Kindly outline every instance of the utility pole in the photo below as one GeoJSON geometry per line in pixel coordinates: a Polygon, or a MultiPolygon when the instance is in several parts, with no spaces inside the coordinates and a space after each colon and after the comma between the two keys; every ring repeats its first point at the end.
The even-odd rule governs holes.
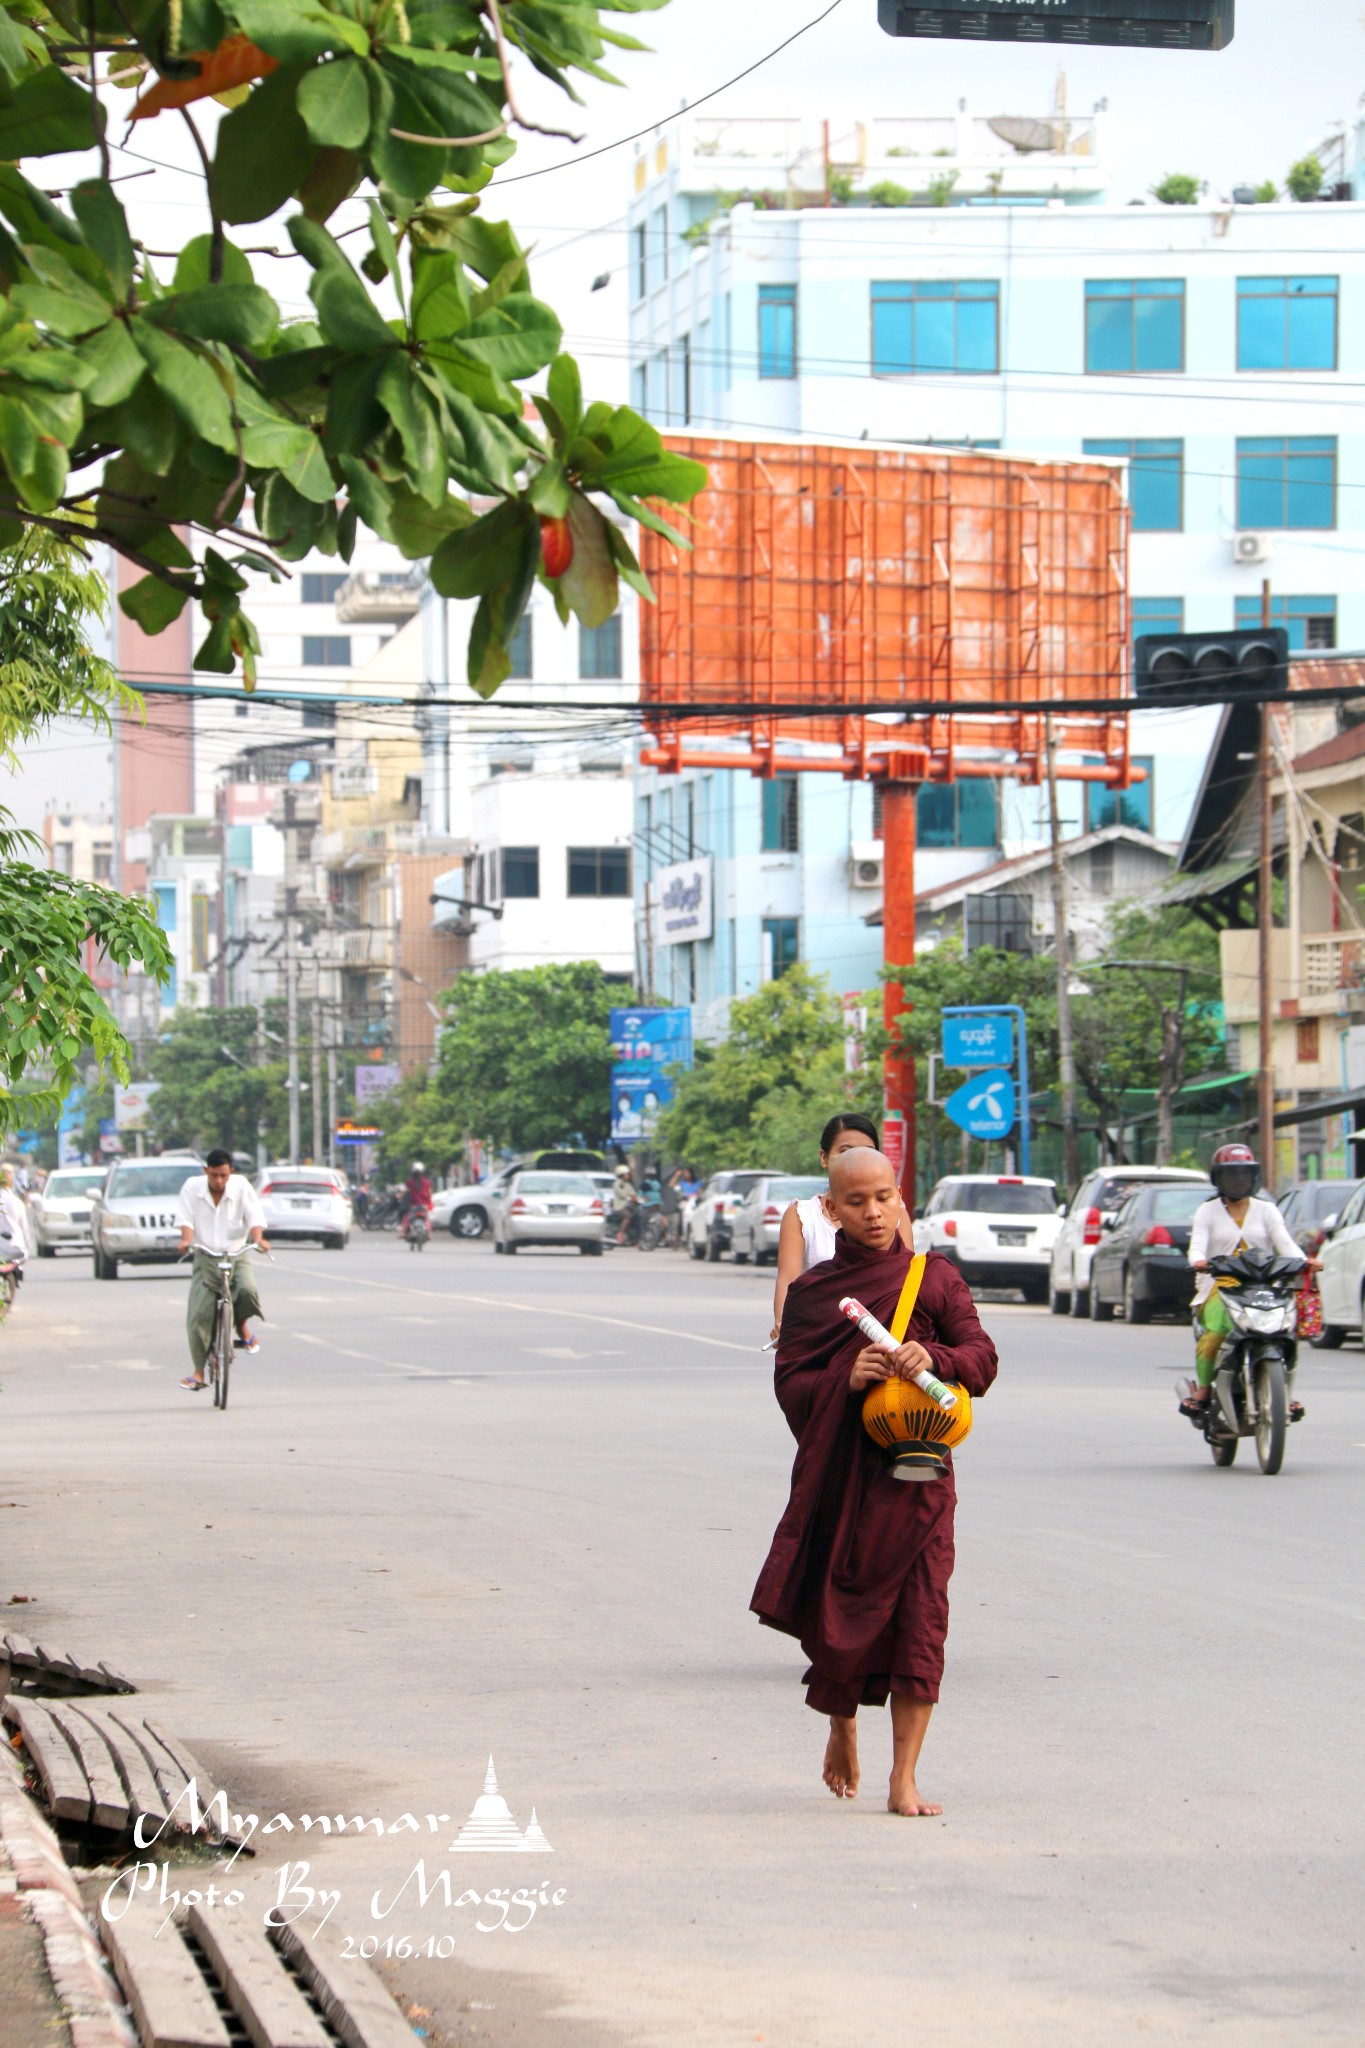
{"type": "MultiPolygon", "coordinates": [[[[257,1013],[256,1053],[257,1065],[262,1071],[268,1062],[263,985],[262,979],[258,971],[257,980],[257,1013]]],[[[267,1163],[267,1142],[266,1125],[262,1106],[262,1114],[258,1117],[257,1130],[257,1170],[263,1170],[267,1163]]]]}
{"type": "Polygon", "coordinates": [[[322,1051],[321,1043],[322,1013],[320,1000],[314,995],[311,1005],[311,1081],[312,1103],[312,1156],[314,1164],[321,1164],[323,1157],[323,1126],[322,1051]]]}
{"type": "Polygon", "coordinates": [[[284,957],[286,992],[286,1051],[288,1067],[289,1157],[292,1162],[298,1162],[301,1147],[300,1132],[297,962],[294,923],[297,893],[296,818],[296,794],[291,786],[284,791],[285,863],[284,900],[284,957]]]}
{"type": "MultiPolygon", "coordinates": [[[[1259,1152],[1263,1179],[1267,1186],[1273,1186],[1275,1173],[1274,1138],[1275,1085],[1274,1072],[1273,947],[1272,706],[1268,701],[1262,704],[1258,773],[1260,814],[1258,905],[1259,1059],[1259,1152]]],[[[1262,585],[1262,627],[1269,629],[1272,623],[1272,592],[1269,578],[1262,585]]]]}
{"type": "Polygon", "coordinates": [[[215,1003],[220,1012],[228,1006],[228,976],[226,956],[228,937],[228,876],[227,791],[225,780],[217,792],[217,808],[220,842],[219,865],[219,880],[216,923],[217,955],[215,979],[215,1003]]]}
{"type": "Polygon", "coordinates": [[[328,1141],[328,1163],[334,1167],[338,1164],[336,1136],[338,1120],[338,1055],[335,1041],[335,1021],[329,1025],[329,1040],[326,1053],[327,1069],[328,1141]]]}
{"type": "Polygon", "coordinates": [[[1080,1169],[1076,1106],[1076,1083],[1070,989],[1069,907],[1066,870],[1062,852],[1056,765],[1056,739],[1051,715],[1046,718],[1046,752],[1054,922],[1054,953],[1058,1019],[1059,1073],[1064,1152],[1064,1177],[1068,1193],[1074,1193],[1080,1181],[1080,1169]]]}

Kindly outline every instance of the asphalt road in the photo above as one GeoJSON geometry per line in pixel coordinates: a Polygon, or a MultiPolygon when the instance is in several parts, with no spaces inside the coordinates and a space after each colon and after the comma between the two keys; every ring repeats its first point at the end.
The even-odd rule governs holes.
{"type": "Polygon", "coordinates": [[[96,1285],[85,1260],[33,1265],[21,1308],[0,1333],[0,1607],[11,1626],[89,1646],[138,1677],[157,1708],[250,1813],[290,1817],[235,1867],[252,1911],[294,1879],[341,1895],[328,1926],[377,1951],[429,2039],[594,2048],[640,2043],[838,2048],[929,2039],[1017,2048],[1204,2042],[1237,2048],[1359,2042],[1365,2002],[1361,1730],[1365,1451],[1365,1360],[1357,1348],[1311,1358],[1299,1387],[1309,1409],[1278,1479],[1261,1478],[1251,1446],[1223,1473],[1173,1408],[1187,1332],[1079,1324],[1011,1304],[984,1307],[1003,1367],[959,1464],[958,1558],[944,1699],[927,1744],[920,1782],[946,1805],[942,1822],[893,1820],[884,1810],[887,1716],[864,1714],[864,1797],[837,1805],[819,1782],[824,1725],[803,1706],[798,1647],[756,1626],[746,1602],[786,1493],[792,1446],[770,1391],[768,1275],[656,1254],[494,1256],[441,1238],[419,1259],[392,1239],[355,1238],[346,1254],[285,1250],[262,1278],[270,1319],[259,1358],[238,1361],[227,1415],[180,1391],[185,1278],[159,1270],[96,1285]],[[536,1811],[552,1856],[450,1855],[491,1756],[519,1827],[536,1811]],[[323,1837],[303,1814],[382,1820],[387,1831],[323,1837]],[[383,1944],[444,1939],[446,1954],[386,1962],[383,1944]],[[516,1886],[535,1899],[511,1910],[487,1894],[516,1886]]]}

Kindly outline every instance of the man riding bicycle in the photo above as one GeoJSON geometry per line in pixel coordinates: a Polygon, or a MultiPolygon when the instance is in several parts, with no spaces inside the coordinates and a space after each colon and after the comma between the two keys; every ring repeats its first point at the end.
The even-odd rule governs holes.
{"type": "Polygon", "coordinates": [[[247,1320],[264,1316],[247,1253],[248,1241],[268,1253],[264,1213],[257,1191],[244,1176],[234,1173],[231,1154],[219,1147],[208,1154],[204,1174],[187,1179],[179,1194],[182,1254],[195,1247],[186,1325],[194,1372],[180,1381],[183,1388],[196,1391],[206,1387],[205,1368],[213,1336],[219,1289],[216,1257],[227,1253],[234,1259],[230,1287],[238,1343],[251,1354],[260,1351],[259,1337],[247,1330],[247,1320]]]}

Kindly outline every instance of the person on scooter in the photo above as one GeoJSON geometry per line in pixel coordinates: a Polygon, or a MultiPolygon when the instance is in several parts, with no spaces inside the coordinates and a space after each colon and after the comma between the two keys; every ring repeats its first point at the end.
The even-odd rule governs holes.
{"type": "Polygon", "coordinates": [[[431,1184],[426,1174],[424,1162],[415,1159],[403,1188],[399,1221],[400,1232],[406,1228],[409,1215],[415,1210],[421,1210],[430,1215],[433,1205],[431,1184]]]}
{"type": "MultiPolygon", "coordinates": [[[[1194,1213],[1188,1257],[1198,1278],[1193,1307],[1197,1380],[1190,1384],[1180,1412],[1201,1417],[1211,1395],[1217,1358],[1229,1326],[1215,1282],[1208,1272],[1209,1258],[1251,1251],[1301,1259],[1301,1248],[1292,1237],[1275,1202],[1256,1198],[1261,1168],[1251,1149],[1243,1144],[1227,1144],[1214,1153],[1209,1175],[1217,1194],[1194,1213]]],[[[1291,1412],[1302,1412],[1300,1404],[1292,1403],[1291,1412]]]]}

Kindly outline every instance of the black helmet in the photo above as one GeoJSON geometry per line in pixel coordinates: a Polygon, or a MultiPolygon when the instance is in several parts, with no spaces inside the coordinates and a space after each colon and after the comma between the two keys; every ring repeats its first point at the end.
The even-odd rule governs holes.
{"type": "Polygon", "coordinates": [[[1214,1155],[1210,1170],[1210,1179],[1223,1200],[1240,1201],[1254,1195],[1260,1180],[1260,1167],[1251,1149],[1243,1144],[1230,1144],[1220,1148],[1214,1155]]]}

